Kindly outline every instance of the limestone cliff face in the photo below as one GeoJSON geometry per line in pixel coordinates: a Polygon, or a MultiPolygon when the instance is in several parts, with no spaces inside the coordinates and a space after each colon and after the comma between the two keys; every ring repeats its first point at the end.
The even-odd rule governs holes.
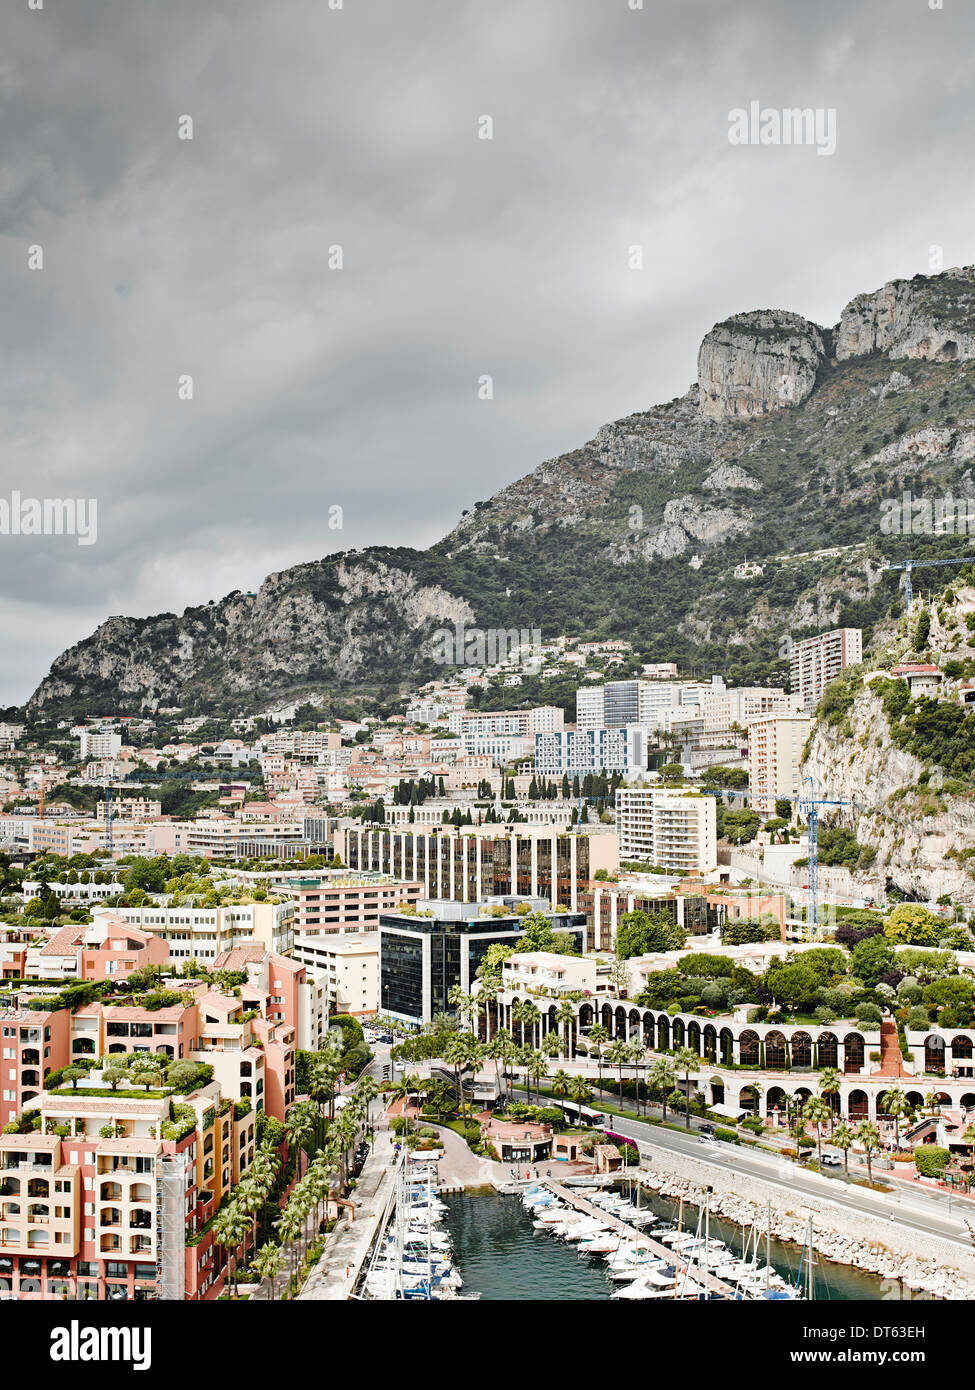
{"type": "MultiPolygon", "coordinates": [[[[867,690],[856,701],[849,715],[849,733],[820,722],[815,731],[802,775],[814,777],[823,795],[853,802],[853,822],[857,839],[878,849],[874,868],[853,876],[865,894],[875,895],[890,882],[910,897],[932,901],[947,893],[958,903],[975,904],[975,879],[965,865],[945,854],[975,845],[975,804],[966,796],[946,795],[939,789],[944,781],[937,773],[927,785],[918,786],[926,765],[910,753],[892,746],[880,699],[867,690]]],[[[838,823],[851,824],[847,814],[837,817],[838,823]]]]}
{"type": "Polygon", "coordinates": [[[390,671],[417,669],[430,651],[429,636],[441,626],[473,622],[473,611],[465,601],[436,586],[421,585],[412,574],[373,559],[339,556],[269,576],[256,594],[233,593],[218,603],[143,620],[115,617],[102,624],[90,638],[59,657],[31,700],[37,710],[67,701],[126,703],[146,709],[189,703],[212,694],[245,703],[268,695],[299,691],[311,693],[353,683],[387,682],[390,671]]]}
{"type": "Polygon", "coordinates": [[[857,296],[844,309],[836,333],[836,358],[841,360],[878,351],[886,353],[893,359],[919,358],[946,361],[961,361],[975,359],[975,267],[951,268],[938,276],[891,281],[875,292],[857,296]]]}
{"type": "Polygon", "coordinates": [[[754,417],[801,403],[813,389],[819,367],[827,355],[822,330],[799,315],[782,311],[760,311],[736,316],[716,325],[705,337],[698,355],[699,409],[705,418],[717,420],[754,417]]]}
{"type": "MultiPolygon", "coordinates": [[[[875,867],[858,877],[863,890],[874,893],[891,883],[911,897],[932,901],[946,893],[959,903],[975,904],[975,861],[959,854],[975,847],[975,801],[968,779],[960,779],[934,761],[925,761],[893,743],[880,696],[869,687],[874,667],[888,669],[899,660],[919,660],[911,653],[909,635],[916,626],[922,605],[916,602],[909,620],[903,618],[875,662],[867,662],[867,683],[857,694],[845,718],[832,725],[821,719],[815,726],[800,775],[814,777],[822,795],[847,801],[852,807],[838,816],[839,823],[853,824],[857,839],[878,849],[875,867]]],[[[926,658],[943,669],[947,660],[964,661],[975,656],[975,636],[966,621],[975,614],[975,589],[957,584],[949,587],[931,608],[926,658]]],[[[942,683],[941,698],[954,704],[959,699],[957,678],[942,683]]]]}

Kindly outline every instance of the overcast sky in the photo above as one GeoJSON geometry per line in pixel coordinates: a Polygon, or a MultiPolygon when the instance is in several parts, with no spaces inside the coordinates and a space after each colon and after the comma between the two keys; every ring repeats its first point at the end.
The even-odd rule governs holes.
{"type": "Polygon", "coordinates": [[[0,50],[0,271],[3,295],[0,497],[97,497],[98,543],[79,547],[72,537],[0,536],[0,703],[26,699],[56,655],[112,614],[150,615],[256,586],[267,573],[332,551],[375,543],[426,546],[449,530],[463,508],[592,435],[601,424],[684,392],[694,378],[697,345],[714,322],[736,311],[778,306],[832,325],[852,294],[928,268],[929,247],[942,246],[945,266],[975,261],[974,5],[955,0],[932,12],[927,0],[643,0],[453,0],[255,0],[43,0],[43,10],[10,0],[0,50]],[[756,100],[764,106],[836,108],[836,151],[730,145],[728,112],[756,100]],[[494,400],[477,399],[482,374],[494,377],[494,400]],[[631,245],[644,247],[644,270],[627,268],[631,245]],[[344,530],[328,529],[328,507],[343,507],[344,530]],[[28,247],[43,248],[43,270],[28,270],[28,247]],[[179,377],[193,376],[193,400],[178,399],[179,377]],[[492,117],[494,139],[478,139],[478,118],[492,117]],[[342,246],[343,269],[328,269],[329,246],[342,246]],[[184,115],[193,117],[193,140],[177,138],[184,115]]]}

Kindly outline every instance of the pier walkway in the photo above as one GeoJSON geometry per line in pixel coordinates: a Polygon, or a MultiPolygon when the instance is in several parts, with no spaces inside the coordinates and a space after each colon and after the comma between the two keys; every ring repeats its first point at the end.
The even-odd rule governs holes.
{"type": "Polygon", "coordinates": [[[395,1178],[394,1137],[388,1132],[378,1132],[353,1194],[357,1204],[354,1221],[345,1216],[328,1241],[321,1257],[310,1273],[304,1286],[298,1296],[299,1300],[345,1300],[350,1297],[364,1263],[369,1255],[378,1233],[379,1227],[395,1178]]]}
{"type": "MultiPolygon", "coordinates": [[[[683,1262],[678,1251],[671,1249],[589,1201],[578,1192],[565,1187],[550,1177],[539,1181],[562,1200],[578,1211],[596,1219],[638,1246],[648,1249],[656,1256],[680,1268],[683,1262]]],[[[688,1278],[695,1283],[724,1298],[734,1299],[739,1296],[730,1285],[696,1265],[692,1265],[688,1278]]],[[[678,1297],[679,1282],[674,1291],[665,1291],[662,1296],[678,1297]]]]}

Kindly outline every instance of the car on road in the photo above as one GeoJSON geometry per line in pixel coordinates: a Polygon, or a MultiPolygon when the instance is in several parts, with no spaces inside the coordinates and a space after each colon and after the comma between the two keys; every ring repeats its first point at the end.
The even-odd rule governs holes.
{"type": "Polygon", "coordinates": [[[831,1167],[842,1167],[843,1161],[839,1155],[831,1153],[824,1153],[821,1159],[821,1165],[831,1167]]]}
{"type": "Polygon", "coordinates": [[[713,1135],[702,1133],[699,1138],[699,1143],[704,1145],[716,1147],[718,1142],[713,1135]]]}
{"type": "Polygon", "coordinates": [[[699,1128],[700,1135],[714,1135],[714,1126],[709,1123],[702,1123],[699,1128]]]}

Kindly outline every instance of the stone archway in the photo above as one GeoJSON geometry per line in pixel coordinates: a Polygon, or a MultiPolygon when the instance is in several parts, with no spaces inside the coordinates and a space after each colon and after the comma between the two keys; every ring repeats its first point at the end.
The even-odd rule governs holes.
{"type": "Polygon", "coordinates": [[[869,1100],[866,1092],[861,1089],[850,1090],[847,1100],[847,1111],[849,1119],[858,1122],[869,1118],[869,1100]]]}
{"type": "Polygon", "coordinates": [[[863,1070],[864,1060],[864,1040],[861,1034],[855,1032],[844,1035],[844,1065],[843,1069],[845,1074],[858,1074],[863,1070]]]}
{"type": "Polygon", "coordinates": [[[789,1065],[788,1045],[783,1033],[778,1030],[771,1030],[765,1036],[765,1068],[769,1070],[787,1070],[789,1065]]]}
{"type": "Polygon", "coordinates": [[[791,1064],[793,1069],[813,1067],[813,1051],[812,1040],[809,1033],[804,1030],[798,1030],[791,1035],[791,1064]]]}
{"type": "Polygon", "coordinates": [[[945,1044],[942,1036],[930,1033],[924,1040],[924,1071],[929,1072],[945,1071],[945,1044]]]}
{"type": "Polygon", "coordinates": [[[838,1068],[838,1048],[837,1035],[828,1031],[820,1034],[817,1041],[818,1065],[822,1068],[838,1068]]]}

